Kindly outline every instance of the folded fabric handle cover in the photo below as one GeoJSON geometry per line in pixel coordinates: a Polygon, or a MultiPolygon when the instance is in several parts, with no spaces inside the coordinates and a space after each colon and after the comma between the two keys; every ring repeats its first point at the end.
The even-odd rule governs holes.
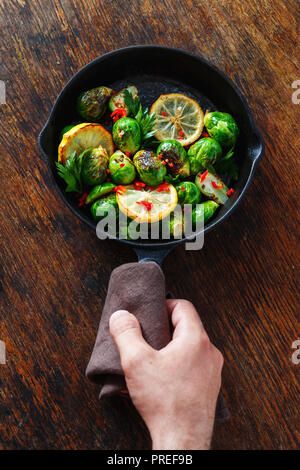
{"type": "MultiPolygon", "coordinates": [[[[110,278],[106,300],[102,314],[95,344],[86,372],[88,379],[103,386],[99,397],[121,394],[127,394],[127,390],[123,372],[120,361],[119,353],[111,337],[109,329],[109,318],[114,311],[124,309],[135,315],[140,322],[144,338],[153,348],[158,350],[169,344],[171,337],[170,324],[166,306],[165,277],[160,267],[154,262],[144,262],[142,263],[131,263],[120,266],[113,271],[110,278]]],[[[221,393],[218,399],[216,414],[216,421],[222,421],[229,418],[229,413],[221,393]]]]}

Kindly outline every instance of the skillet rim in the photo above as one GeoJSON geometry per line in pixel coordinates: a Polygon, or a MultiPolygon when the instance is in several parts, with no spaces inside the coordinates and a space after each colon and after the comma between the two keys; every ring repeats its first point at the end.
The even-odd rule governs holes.
{"type": "MultiPolygon", "coordinates": [[[[59,93],[51,110],[48,118],[38,137],[38,143],[39,149],[47,161],[48,166],[56,187],[63,200],[75,216],[77,216],[81,221],[86,223],[89,227],[95,230],[95,224],[73,207],[67,199],[64,193],[55,180],[52,168],[50,165],[50,159],[43,147],[42,142],[44,136],[54,116],[59,103],[70,86],[82,75],[90,68],[108,58],[118,54],[140,49],[152,49],[170,51],[195,59],[203,63],[211,69],[224,81],[230,86],[242,102],[249,119],[251,127],[251,134],[255,136],[259,144],[259,151],[253,158],[248,177],[238,197],[229,210],[223,214],[219,220],[215,221],[214,219],[197,234],[207,233],[226,220],[237,208],[243,199],[250,185],[254,175],[256,167],[264,153],[265,145],[261,134],[254,121],[253,116],[245,97],[232,80],[228,76],[209,61],[198,54],[193,53],[180,48],[158,45],[143,44],[139,45],[127,46],[106,53],[96,58],[78,70],[68,81],[59,93]]],[[[110,237],[112,239],[125,244],[134,248],[142,250],[147,249],[160,250],[164,248],[168,250],[182,243],[192,240],[186,237],[181,239],[154,243],[142,243],[129,240],[110,237]]]]}

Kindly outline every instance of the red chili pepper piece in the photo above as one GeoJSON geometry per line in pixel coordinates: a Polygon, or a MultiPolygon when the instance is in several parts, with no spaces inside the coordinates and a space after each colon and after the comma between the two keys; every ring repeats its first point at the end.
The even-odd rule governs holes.
{"type": "Polygon", "coordinates": [[[182,136],[184,136],[184,131],[182,130],[180,130],[179,134],[182,136]]]}
{"type": "Polygon", "coordinates": [[[158,155],[158,158],[161,159],[164,157],[162,155],[158,155]]]}
{"type": "Polygon", "coordinates": [[[113,188],[113,191],[118,193],[116,194],[122,195],[126,192],[126,188],[124,186],[120,185],[117,186],[113,188]]]}
{"type": "Polygon", "coordinates": [[[162,114],[163,117],[166,117],[167,116],[166,112],[163,111],[162,114]]]}
{"type": "Polygon", "coordinates": [[[84,192],[80,197],[77,205],[79,206],[77,207],[80,207],[84,205],[87,197],[88,196],[88,192],[84,192]]]}
{"type": "Polygon", "coordinates": [[[111,114],[110,116],[112,117],[116,115],[117,114],[125,114],[125,112],[127,116],[127,112],[125,108],[116,108],[111,114]]]}
{"type": "Polygon", "coordinates": [[[127,116],[127,112],[126,109],[122,108],[117,108],[112,112],[110,116],[111,116],[114,122],[115,122],[119,119],[127,116]]]}
{"type": "Polygon", "coordinates": [[[184,138],[181,136],[179,136],[178,139],[181,140],[184,138]]]}
{"type": "Polygon", "coordinates": [[[147,186],[146,190],[147,189],[151,191],[155,190],[153,189],[155,188],[151,186],[147,186]]]}
{"type": "Polygon", "coordinates": [[[162,161],[162,164],[165,165],[166,165],[166,161],[162,161]]]}
{"type": "Polygon", "coordinates": [[[201,135],[201,137],[210,137],[208,133],[204,131],[203,131],[201,135]]]}
{"type": "Polygon", "coordinates": [[[171,168],[175,165],[173,163],[169,163],[169,167],[171,168]]]}
{"type": "Polygon", "coordinates": [[[107,170],[107,174],[110,174],[110,170],[108,168],[107,170]]]}
{"type": "Polygon", "coordinates": [[[125,166],[125,163],[121,163],[120,166],[121,168],[125,166]]]}
{"type": "Polygon", "coordinates": [[[128,157],[130,157],[130,152],[125,152],[125,155],[128,157]]]}
{"type": "Polygon", "coordinates": [[[202,174],[197,175],[200,177],[200,182],[203,182],[205,179],[208,173],[208,170],[207,170],[201,175],[202,174]]]}
{"type": "Polygon", "coordinates": [[[137,204],[143,205],[146,209],[148,211],[150,211],[153,205],[150,201],[137,201],[137,204]]]}
{"type": "Polygon", "coordinates": [[[165,183],[160,184],[157,189],[157,192],[161,192],[166,191],[164,192],[169,192],[170,190],[168,183],[164,182],[165,183]]]}
{"type": "Polygon", "coordinates": [[[216,189],[220,189],[223,188],[223,184],[218,184],[214,181],[211,182],[212,186],[216,189]]]}
{"type": "Polygon", "coordinates": [[[140,181],[135,181],[134,184],[134,189],[136,190],[140,190],[146,186],[146,184],[140,181]]]}
{"type": "Polygon", "coordinates": [[[233,193],[234,195],[235,190],[232,188],[230,188],[227,192],[227,196],[230,197],[233,193]]]}
{"type": "Polygon", "coordinates": [[[183,191],[184,193],[185,189],[184,187],[183,187],[181,187],[181,191],[183,191]]]}

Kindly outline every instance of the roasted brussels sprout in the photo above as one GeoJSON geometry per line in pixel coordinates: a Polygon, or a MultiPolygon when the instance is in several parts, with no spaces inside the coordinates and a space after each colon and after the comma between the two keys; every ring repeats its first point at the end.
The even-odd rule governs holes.
{"type": "Polygon", "coordinates": [[[124,117],[115,122],[113,129],[113,139],[116,146],[122,151],[126,153],[127,152],[131,154],[135,153],[140,147],[141,143],[141,132],[140,127],[138,123],[135,119],[128,117],[124,117]]]}
{"type": "Polygon", "coordinates": [[[234,118],[230,114],[221,112],[211,112],[206,114],[204,120],[204,124],[210,136],[219,142],[220,145],[224,148],[228,148],[234,146],[237,140],[239,133],[239,129],[234,118]]]}
{"type": "Polygon", "coordinates": [[[109,109],[112,113],[115,109],[117,109],[121,108],[126,110],[128,116],[130,115],[130,111],[128,107],[127,107],[125,103],[124,94],[125,90],[128,90],[129,93],[131,93],[133,99],[134,99],[138,96],[138,92],[137,88],[133,85],[128,85],[128,86],[124,88],[110,98],[109,105],[109,109]]]}
{"type": "Polygon", "coordinates": [[[132,240],[136,239],[136,234],[139,234],[140,230],[140,224],[137,223],[133,220],[128,217],[126,223],[125,223],[121,220],[119,224],[119,238],[124,239],[132,240]]]}
{"type": "Polygon", "coordinates": [[[109,161],[109,166],[110,176],[113,182],[116,184],[126,185],[131,183],[135,179],[136,173],[135,167],[131,159],[118,149],[110,158],[109,161]]]}
{"type": "Polygon", "coordinates": [[[101,86],[84,92],[78,97],[77,102],[77,109],[79,114],[85,119],[92,122],[99,121],[105,112],[110,98],[113,94],[113,90],[104,86],[101,86]]]}
{"type": "Polygon", "coordinates": [[[166,173],[166,167],[163,165],[161,160],[156,156],[154,152],[147,150],[141,150],[134,155],[133,161],[140,178],[143,182],[150,186],[156,186],[163,183],[166,173]]]}
{"type": "Polygon", "coordinates": [[[178,215],[179,214],[171,214],[170,219],[170,235],[175,238],[182,238],[184,229],[184,222],[182,214],[178,215]]]}
{"type": "Polygon", "coordinates": [[[86,199],[85,204],[89,204],[112,192],[115,187],[115,185],[114,184],[109,182],[102,183],[104,184],[94,186],[88,195],[86,199]]]}
{"type": "Polygon", "coordinates": [[[182,207],[186,204],[190,204],[194,205],[199,203],[201,199],[201,194],[198,188],[194,183],[187,181],[185,181],[175,186],[176,189],[178,194],[178,202],[182,207]]]}
{"type": "Polygon", "coordinates": [[[222,149],[218,141],[212,138],[202,138],[190,147],[187,154],[190,164],[191,173],[195,175],[200,171],[208,168],[216,163],[220,158],[222,154],[222,149]]]}
{"type": "Polygon", "coordinates": [[[93,203],[90,209],[93,217],[96,221],[100,220],[108,215],[111,208],[114,208],[116,214],[118,217],[118,206],[115,192],[103,198],[98,200],[93,203]]]}
{"type": "Polygon", "coordinates": [[[217,209],[219,207],[217,203],[213,201],[205,201],[205,202],[198,205],[192,210],[192,222],[194,226],[195,224],[203,222],[204,223],[210,219],[213,215],[217,209]]]}
{"type": "Polygon", "coordinates": [[[225,204],[228,199],[227,192],[228,192],[228,188],[218,176],[210,173],[206,170],[202,175],[200,174],[197,175],[195,181],[196,184],[201,193],[205,195],[208,198],[213,200],[219,204],[225,204]]]}
{"type": "Polygon", "coordinates": [[[106,179],[107,173],[107,168],[109,159],[106,151],[101,147],[96,148],[90,148],[85,150],[82,154],[82,162],[81,175],[83,183],[87,186],[93,186],[102,183],[106,179]]]}
{"type": "Polygon", "coordinates": [[[161,157],[161,160],[165,162],[166,164],[167,171],[171,177],[170,181],[175,180],[179,180],[189,176],[190,174],[190,166],[187,157],[186,152],[184,148],[178,141],[170,139],[162,142],[157,149],[157,155],[161,157]]]}

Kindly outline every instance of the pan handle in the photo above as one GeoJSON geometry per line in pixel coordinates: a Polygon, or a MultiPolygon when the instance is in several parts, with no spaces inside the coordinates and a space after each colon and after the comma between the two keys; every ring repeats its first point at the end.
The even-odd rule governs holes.
{"type": "Polygon", "coordinates": [[[137,249],[135,246],[134,250],[138,258],[138,262],[140,263],[152,261],[161,266],[163,261],[172,249],[172,247],[168,247],[153,249],[142,248],[138,247],[137,249]]]}
{"type": "MultiPolygon", "coordinates": [[[[137,317],[140,323],[145,340],[155,349],[159,350],[166,346],[171,340],[170,324],[166,306],[165,277],[162,270],[158,265],[169,252],[170,248],[151,250],[137,248],[139,262],[125,264],[114,269],[110,278],[107,295],[94,348],[86,373],[87,377],[92,381],[102,385],[100,398],[107,396],[118,395],[124,396],[127,391],[119,354],[110,334],[109,327],[109,319],[112,313],[121,309],[127,310],[137,317]]],[[[219,395],[216,412],[216,421],[223,421],[228,418],[229,413],[222,395],[219,395]]]]}

